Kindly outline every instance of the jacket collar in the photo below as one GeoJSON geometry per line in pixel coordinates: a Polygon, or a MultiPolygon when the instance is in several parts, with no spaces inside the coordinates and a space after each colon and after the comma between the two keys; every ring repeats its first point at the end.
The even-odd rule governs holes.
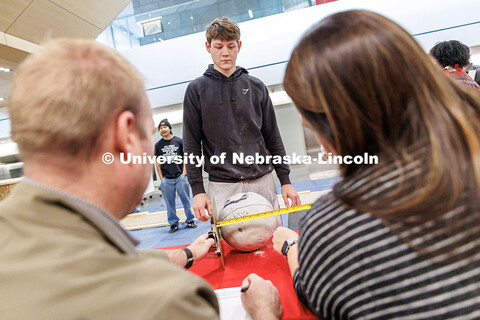
{"type": "Polygon", "coordinates": [[[42,184],[29,178],[26,178],[14,188],[14,193],[19,194],[35,194],[35,201],[39,201],[56,206],[60,205],[68,209],[73,213],[80,215],[89,223],[92,225],[123,253],[139,256],[136,247],[140,242],[120,225],[119,221],[112,215],[102,208],[85,200],[56,189],[42,184]]]}

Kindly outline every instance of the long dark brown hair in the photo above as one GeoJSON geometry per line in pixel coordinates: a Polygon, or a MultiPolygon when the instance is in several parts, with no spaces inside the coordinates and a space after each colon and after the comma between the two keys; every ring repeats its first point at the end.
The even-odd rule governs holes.
{"type": "MultiPolygon", "coordinates": [[[[305,34],[293,52],[286,71],[284,86],[303,117],[320,133],[331,132],[330,136],[324,136],[339,155],[376,154],[381,159],[378,168],[393,164],[400,168],[414,161],[421,147],[421,174],[409,183],[399,183],[394,191],[382,198],[373,200],[362,200],[354,194],[342,195],[344,202],[357,210],[371,213],[381,218],[421,223],[435,218],[453,208],[467,192],[469,205],[477,214],[480,192],[480,100],[476,93],[458,85],[446,77],[441,69],[433,65],[429,57],[409,33],[389,19],[371,12],[354,10],[335,14],[324,19],[305,34]]],[[[363,170],[365,166],[351,165],[341,165],[342,174],[346,179],[363,170]]],[[[364,188],[371,188],[377,178],[373,169],[370,181],[364,188]]]]}

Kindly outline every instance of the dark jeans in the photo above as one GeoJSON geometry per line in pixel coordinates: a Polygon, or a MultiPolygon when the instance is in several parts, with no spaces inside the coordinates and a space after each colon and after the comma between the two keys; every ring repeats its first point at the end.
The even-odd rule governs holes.
{"type": "Polygon", "coordinates": [[[179,219],[176,214],[175,197],[175,191],[177,192],[180,198],[183,205],[186,216],[186,223],[190,222],[194,220],[194,215],[192,209],[192,201],[191,203],[189,184],[185,175],[180,175],[179,177],[172,179],[165,178],[161,180],[161,186],[162,191],[167,207],[167,211],[168,221],[170,225],[178,224],[179,219]]]}

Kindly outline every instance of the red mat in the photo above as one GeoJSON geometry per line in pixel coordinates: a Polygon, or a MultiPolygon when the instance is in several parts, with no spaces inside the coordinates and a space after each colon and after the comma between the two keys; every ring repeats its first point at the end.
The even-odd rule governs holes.
{"type": "MultiPolygon", "coordinates": [[[[214,252],[188,270],[201,277],[211,284],[214,289],[228,288],[233,287],[239,287],[246,276],[251,273],[255,273],[263,278],[272,282],[279,292],[284,313],[282,319],[317,319],[305,306],[303,306],[296,296],[293,286],[293,281],[289,269],[287,261],[283,256],[274,251],[271,238],[265,246],[254,252],[245,253],[235,250],[223,241],[222,242],[224,252],[225,270],[222,266],[221,260],[214,252]]],[[[186,246],[177,246],[169,248],[181,248],[186,246]]]]}

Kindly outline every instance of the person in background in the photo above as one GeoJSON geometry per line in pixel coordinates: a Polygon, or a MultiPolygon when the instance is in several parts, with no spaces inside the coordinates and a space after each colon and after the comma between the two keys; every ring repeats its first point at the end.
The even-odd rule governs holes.
{"type": "Polygon", "coordinates": [[[441,69],[431,67],[430,58],[412,36],[393,21],[373,12],[352,10],[334,14],[324,19],[307,31],[295,48],[288,63],[283,85],[302,116],[304,125],[315,130],[323,146],[334,155],[378,155],[378,165],[358,164],[344,164],[340,166],[342,179],[331,192],[317,200],[301,221],[299,234],[282,226],[274,232],[273,245],[275,250],[285,255],[294,281],[295,290],[300,300],[321,319],[477,319],[480,314],[480,103],[477,93],[444,77],[441,69]]]}
{"type": "MultiPolygon", "coordinates": [[[[245,156],[286,155],[285,149],[278,129],[273,106],[266,86],[258,79],[249,75],[246,69],[236,65],[236,60],[242,44],[240,40],[240,31],[237,24],[225,17],[220,17],[211,22],[206,31],[206,49],[211,55],[213,62],[201,77],[197,78],[188,85],[184,100],[184,132],[185,152],[190,155],[201,156],[203,147],[204,169],[209,175],[208,196],[205,191],[201,168],[192,163],[187,164],[188,179],[193,193],[193,209],[196,217],[201,220],[208,220],[212,214],[211,201],[214,195],[218,213],[222,209],[225,202],[232,195],[243,192],[255,192],[265,197],[275,209],[279,209],[276,187],[272,171],[275,170],[282,186],[281,192],[286,206],[300,205],[300,199],[290,182],[289,175],[290,170],[288,164],[263,164],[259,163],[249,164],[234,163],[232,159],[234,152],[245,156]],[[211,163],[211,156],[220,156],[225,155],[224,163],[211,163]]],[[[276,222],[281,225],[280,216],[276,222]]]]}
{"type": "MultiPolygon", "coordinates": [[[[8,101],[12,135],[18,146],[24,165],[25,177],[0,204],[0,316],[2,320],[31,319],[219,319],[218,301],[211,287],[203,280],[183,270],[195,264],[205,256],[214,242],[205,233],[184,249],[168,250],[136,250],[138,241],[120,226],[119,220],[131,212],[142,197],[151,176],[151,164],[123,163],[117,160],[122,153],[134,156],[152,155],[154,126],[151,108],[147,99],[141,74],[117,52],[92,40],[58,39],[49,42],[25,59],[17,69],[8,101]]],[[[278,293],[272,284],[262,279],[251,277],[244,280],[257,292],[264,292],[262,299],[245,297],[245,307],[255,319],[279,314],[278,293]],[[259,302],[266,307],[262,310],[257,309],[259,302]]]]}
{"type": "Polygon", "coordinates": [[[470,62],[470,50],[468,46],[456,40],[438,42],[430,51],[430,53],[444,69],[447,75],[469,87],[473,87],[480,91],[480,87],[465,71],[470,62]]]}
{"type": "Polygon", "coordinates": [[[183,205],[186,218],[186,224],[188,228],[196,228],[197,226],[194,220],[195,217],[192,211],[192,207],[190,197],[190,188],[186,176],[185,165],[183,161],[183,140],[177,137],[172,134],[172,127],[167,119],[162,119],[157,127],[162,137],[155,145],[155,157],[164,157],[166,161],[160,165],[158,161],[155,163],[161,182],[161,188],[166,203],[168,220],[170,227],[169,233],[173,233],[178,230],[179,220],[176,213],[175,197],[177,192],[183,205]]]}

